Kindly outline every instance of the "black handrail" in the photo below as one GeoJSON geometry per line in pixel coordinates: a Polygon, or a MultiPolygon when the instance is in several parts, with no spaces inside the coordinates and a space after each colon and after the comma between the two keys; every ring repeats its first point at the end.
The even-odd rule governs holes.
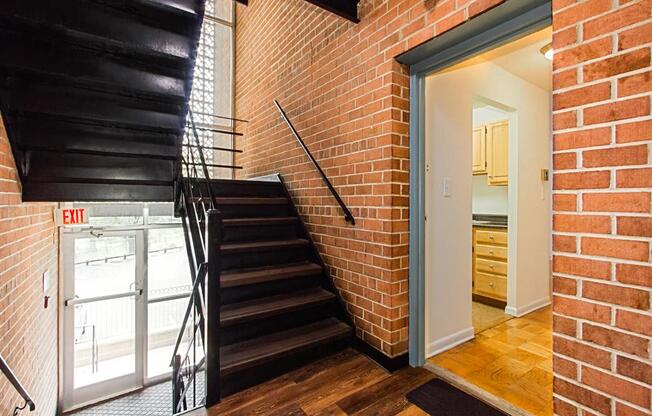
{"type": "Polygon", "coordinates": [[[25,402],[23,406],[14,408],[14,415],[18,415],[18,412],[28,407],[30,411],[34,411],[36,407],[34,402],[31,397],[19,381],[15,375],[2,356],[0,354],[0,371],[3,373],[25,402]]]}
{"type": "Polygon", "coordinates": [[[329,190],[340,206],[344,213],[345,220],[355,226],[355,220],[352,214],[345,204],[320,166],[309,150],[277,100],[273,101],[282,117],[303,149],[306,154],[318,171],[329,190]]]}

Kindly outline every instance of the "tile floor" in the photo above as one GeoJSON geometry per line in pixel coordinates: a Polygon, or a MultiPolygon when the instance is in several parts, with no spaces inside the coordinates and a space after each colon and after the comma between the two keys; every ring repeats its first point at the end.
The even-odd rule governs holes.
{"type": "Polygon", "coordinates": [[[552,416],[552,313],[549,306],[519,318],[514,318],[477,334],[476,338],[457,347],[429,359],[429,362],[452,372],[469,382],[494,395],[538,416],[552,416]]]}

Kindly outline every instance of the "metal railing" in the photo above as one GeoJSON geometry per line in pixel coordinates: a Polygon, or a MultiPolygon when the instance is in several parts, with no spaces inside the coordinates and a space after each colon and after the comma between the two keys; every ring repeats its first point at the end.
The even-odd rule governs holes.
{"type": "Polygon", "coordinates": [[[27,408],[31,411],[34,411],[36,407],[34,402],[30,395],[27,392],[15,375],[2,356],[0,354],[0,372],[2,372],[9,381],[10,383],[23,399],[25,403],[21,406],[16,406],[13,412],[13,415],[16,416],[23,410],[27,408]]]}
{"type": "MultiPolygon", "coordinates": [[[[212,188],[209,167],[241,168],[234,165],[221,165],[206,163],[204,150],[238,152],[234,150],[202,145],[192,111],[188,114],[191,143],[182,144],[188,151],[180,155],[178,177],[176,183],[176,211],[181,217],[193,286],[171,359],[172,373],[173,415],[200,406],[211,406],[219,402],[220,390],[219,324],[220,320],[220,260],[219,251],[221,243],[223,226],[221,214],[216,208],[216,200],[212,188]],[[202,387],[198,382],[201,372],[204,372],[202,387]],[[191,149],[198,149],[197,156],[191,149]]],[[[240,133],[229,132],[235,136],[240,133]]]]}
{"type": "Polygon", "coordinates": [[[345,220],[355,226],[355,220],[352,214],[328,178],[323,170],[306,145],[289,119],[287,115],[277,100],[273,101],[282,117],[306,154],[320,175],[325,184],[343,211],[345,220]]]}

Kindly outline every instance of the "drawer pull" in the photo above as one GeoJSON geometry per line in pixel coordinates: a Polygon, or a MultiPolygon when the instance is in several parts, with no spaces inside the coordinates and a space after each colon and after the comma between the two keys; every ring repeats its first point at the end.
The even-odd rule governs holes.
{"type": "Polygon", "coordinates": [[[494,287],[494,283],[490,282],[489,281],[489,286],[493,288],[494,287]]]}
{"type": "Polygon", "coordinates": [[[494,240],[494,236],[492,235],[491,235],[488,237],[492,240],[494,240]]]}
{"type": "Polygon", "coordinates": [[[493,271],[494,267],[493,265],[489,265],[489,266],[493,271]]]}
{"type": "Polygon", "coordinates": [[[494,251],[493,250],[489,250],[489,253],[492,255],[494,255],[494,251]]]}

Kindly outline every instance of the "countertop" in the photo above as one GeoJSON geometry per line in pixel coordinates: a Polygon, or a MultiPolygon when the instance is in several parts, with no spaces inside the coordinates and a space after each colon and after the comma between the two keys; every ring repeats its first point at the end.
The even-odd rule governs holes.
{"type": "Polygon", "coordinates": [[[500,228],[507,229],[507,216],[505,215],[474,214],[473,215],[472,225],[474,226],[492,228],[500,228]]]}

